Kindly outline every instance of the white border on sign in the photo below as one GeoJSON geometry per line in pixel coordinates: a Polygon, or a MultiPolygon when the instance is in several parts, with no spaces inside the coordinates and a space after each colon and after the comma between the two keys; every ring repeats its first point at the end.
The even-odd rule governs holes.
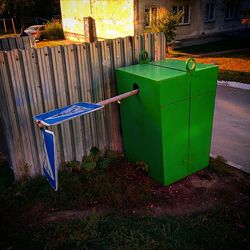
{"type": "MultiPolygon", "coordinates": [[[[55,172],[54,180],[56,184],[55,192],[56,191],[58,190],[58,166],[57,153],[55,141],[55,136],[54,132],[53,132],[49,130],[44,129],[44,132],[48,133],[52,135],[53,135],[53,143],[54,147],[53,148],[54,152],[54,156],[55,172]]],[[[43,134],[43,146],[46,159],[46,160],[52,170],[50,163],[48,155],[47,149],[45,145],[45,141],[44,136],[43,134]]],[[[53,179],[52,176],[51,178],[53,179]]],[[[43,167],[44,169],[44,166],[43,167]]]]}

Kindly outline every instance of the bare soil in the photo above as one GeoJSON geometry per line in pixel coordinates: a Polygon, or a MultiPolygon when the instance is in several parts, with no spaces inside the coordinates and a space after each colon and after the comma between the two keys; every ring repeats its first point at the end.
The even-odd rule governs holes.
{"type": "MultiPolygon", "coordinates": [[[[110,196],[110,199],[106,199],[97,200],[91,204],[81,206],[81,209],[66,210],[55,212],[51,211],[43,215],[41,223],[43,224],[76,218],[83,218],[94,212],[100,215],[109,215],[115,212],[124,216],[131,215],[157,217],[168,215],[173,216],[188,216],[194,214],[200,213],[209,209],[218,208],[221,206],[228,208],[228,210],[239,210],[239,214],[247,211],[250,206],[250,180],[249,175],[228,166],[222,169],[209,167],[194,174],[178,182],[166,187],[163,186],[159,183],[154,181],[146,174],[140,171],[135,170],[134,166],[124,161],[119,166],[115,165],[109,168],[109,172],[110,178],[114,177],[113,181],[114,194],[110,196]],[[146,191],[147,199],[142,198],[146,191]],[[114,201],[116,196],[120,197],[114,201]],[[122,194],[116,191],[121,190],[122,194]]],[[[37,209],[34,209],[34,213],[37,215],[37,209]]]]}

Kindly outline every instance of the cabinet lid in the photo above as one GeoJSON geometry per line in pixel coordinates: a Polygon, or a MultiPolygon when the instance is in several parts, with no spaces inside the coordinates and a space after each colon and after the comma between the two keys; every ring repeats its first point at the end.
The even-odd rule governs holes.
{"type": "Polygon", "coordinates": [[[166,68],[159,67],[159,66],[149,63],[147,64],[140,64],[132,65],[116,69],[118,71],[129,73],[129,74],[138,76],[152,80],[158,82],[167,79],[176,77],[181,75],[185,75],[186,73],[187,72],[183,72],[166,68]]]}
{"type": "MultiPolygon", "coordinates": [[[[160,67],[168,69],[171,69],[177,71],[184,72],[188,72],[186,61],[182,60],[172,59],[167,59],[160,61],[152,62],[149,64],[156,66],[156,67],[160,67]]],[[[217,67],[216,65],[210,64],[206,64],[196,63],[195,61],[195,71],[198,71],[206,69],[213,67],[217,67]]],[[[191,61],[191,62],[195,60],[191,59],[187,59],[191,61]]]]}
{"type": "MultiPolygon", "coordinates": [[[[189,73],[186,68],[186,62],[181,60],[171,59],[167,59],[162,61],[152,62],[145,64],[140,64],[132,65],[116,69],[116,70],[125,72],[146,78],[156,81],[160,81],[176,77],[187,74],[189,73]]],[[[196,66],[195,71],[198,71],[213,67],[217,67],[217,66],[209,64],[203,64],[197,63],[196,66]]]]}

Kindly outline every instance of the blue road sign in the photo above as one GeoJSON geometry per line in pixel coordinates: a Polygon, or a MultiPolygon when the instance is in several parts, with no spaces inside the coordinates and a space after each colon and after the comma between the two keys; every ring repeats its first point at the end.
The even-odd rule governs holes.
{"type": "Polygon", "coordinates": [[[64,122],[64,121],[72,119],[76,117],[81,116],[86,114],[97,110],[103,108],[103,106],[98,104],[85,103],[81,102],[83,103],[78,103],[61,108],[57,109],[41,114],[37,115],[33,117],[36,121],[38,121],[42,122],[45,126],[49,126],[58,124],[64,122]]]}
{"type": "Polygon", "coordinates": [[[43,143],[44,154],[43,169],[43,173],[44,175],[47,179],[54,191],[57,191],[58,185],[58,171],[56,154],[55,139],[54,133],[48,130],[42,129],[41,128],[43,143]]]}

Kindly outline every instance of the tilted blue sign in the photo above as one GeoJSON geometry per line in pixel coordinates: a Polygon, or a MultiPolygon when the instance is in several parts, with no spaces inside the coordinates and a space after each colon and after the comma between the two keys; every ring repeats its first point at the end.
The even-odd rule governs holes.
{"type": "Polygon", "coordinates": [[[43,173],[45,177],[46,177],[52,188],[56,191],[57,191],[58,185],[58,171],[56,154],[55,139],[54,133],[48,130],[42,129],[41,130],[43,142],[44,155],[43,168],[43,173]]]}
{"type": "Polygon", "coordinates": [[[98,104],[85,103],[81,102],[82,103],[78,103],[61,108],[57,109],[41,114],[37,115],[33,117],[36,121],[41,121],[44,125],[48,126],[55,125],[74,118],[80,116],[84,115],[86,114],[97,110],[103,108],[103,106],[98,104]]]}

